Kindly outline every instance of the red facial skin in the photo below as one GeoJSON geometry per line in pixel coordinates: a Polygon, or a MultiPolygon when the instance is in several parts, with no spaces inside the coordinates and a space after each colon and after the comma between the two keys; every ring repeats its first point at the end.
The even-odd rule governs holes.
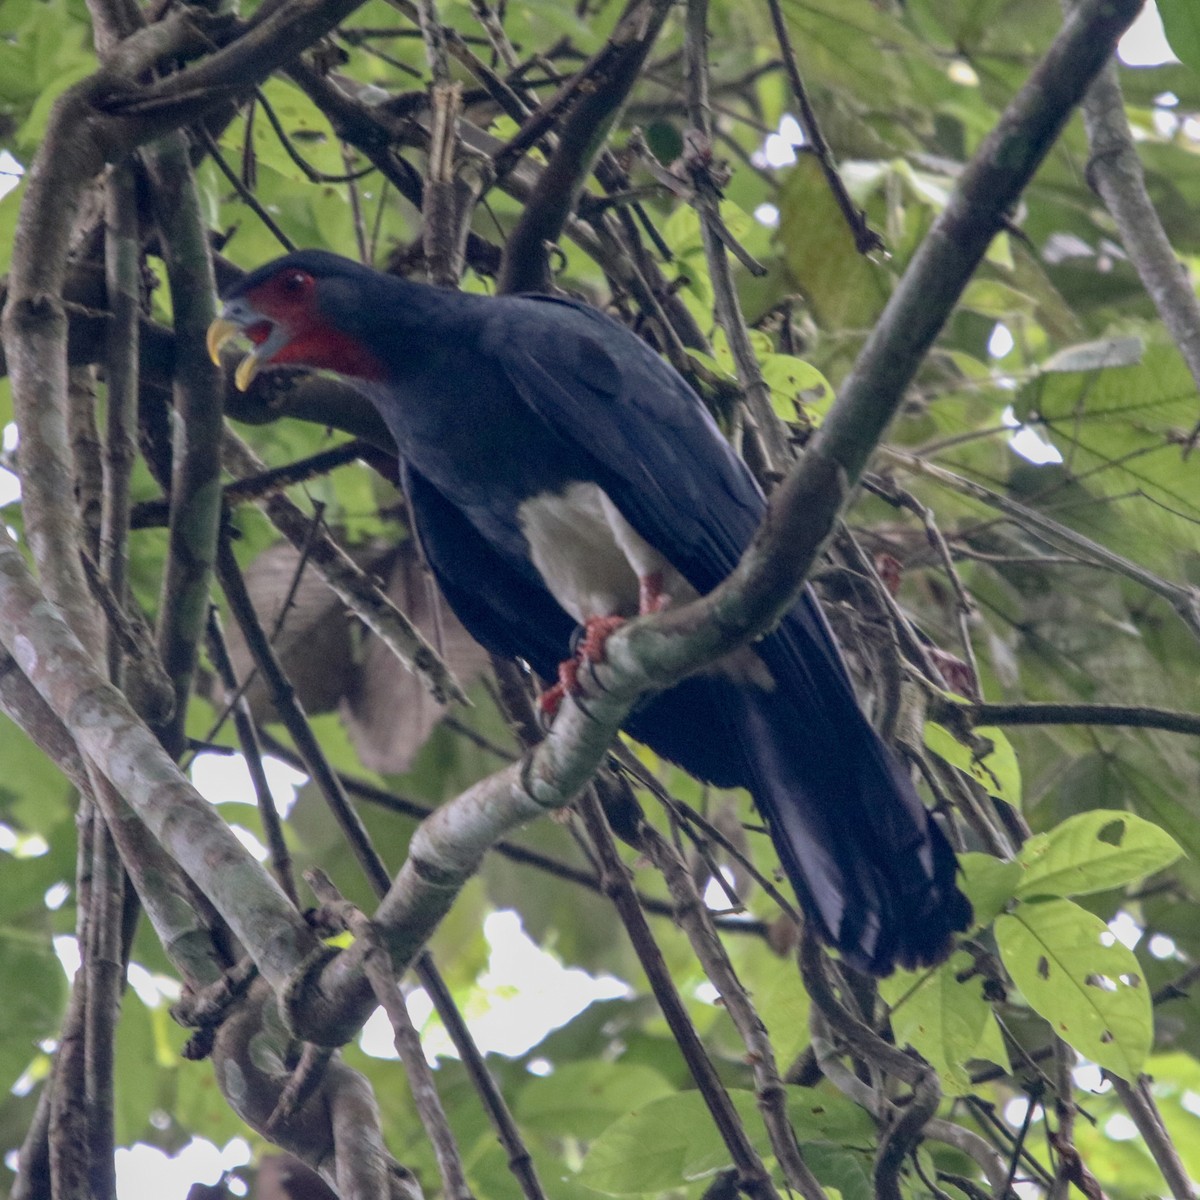
{"type": "Polygon", "coordinates": [[[332,326],[317,305],[317,280],[308,273],[294,269],[280,272],[246,294],[245,299],[264,320],[248,326],[243,332],[258,346],[268,339],[275,324],[290,333],[289,341],[268,359],[272,364],[293,363],[332,370],[343,375],[372,380],[382,380],[387,376],[384,366],[364,345],[332,326]]]}

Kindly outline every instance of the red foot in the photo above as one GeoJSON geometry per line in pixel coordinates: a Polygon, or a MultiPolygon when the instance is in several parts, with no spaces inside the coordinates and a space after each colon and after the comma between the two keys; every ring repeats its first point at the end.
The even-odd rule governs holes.
{"type": "Polygon", "coordinates": [[[558,672],[559,676],[558,682],[543,692],[539,699],[539,706],[542,712],[547,718],[552,719],[556,716],[565,695],[577,695],[582,689],[578,681],[579,662],[573,658],[559,664],[558,672]]]}
{"type": "Polygon", "coordinates": [[[542,692],[539,698],[539,707],[544,717],[551,720],[556,716],[566,692],[563,683],[557,683],[542,692]]]}
{"type": "Polygon", "coordinates": [[[543,714],[552,720],[566,695],[579,695],[583,690],[578,677],[582,666],[605,661],[605,643],[610,635],[625,622],[625,618],[612,616],[608,617],[590,617],[584,624],[584,634],[576,649],[575,657],[561,662],[558,669],[558,682],[544,691],[539,699],[539,706],[543,714]]]}
{"type": "Polygon", "coordinates": [[[580,664],[605,662],[605,644],[609,636],[625,622],[625,618],[617,616],[588,618],[584,626],[584,636],[578,646],[575,661],[580,664]]]}
{"type": "Polygon", "coordinates": [[[670,597],[663,589],[663,582],[662,573],[655,571],[639,578],[639,615],[648,615],[659,612],[668,606],[670,602],[670,597]]]}

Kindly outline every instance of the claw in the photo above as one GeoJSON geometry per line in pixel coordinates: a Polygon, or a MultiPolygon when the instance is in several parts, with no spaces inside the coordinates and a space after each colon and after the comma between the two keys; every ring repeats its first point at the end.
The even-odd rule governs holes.
{"type": "Polygon", "coordinates": [[[603,663],[606,657],[605,644],[609,636],[625,623],[625,618],[617,616],[588,618],[584,626],[584,635],[576,650],[577,658],[581,664],[603,663]]]}
{"type": "Polygon", "coordinates": [[[544,691],[539,699],[539,708],[547,723],[553,720],[566,696],[570,695],[586,714],[590,715],[580,698],[584,690],[579,678],[581,669],[586,668],[593,683],[603,690],[595,675],[594,666],[605,661],[605,643],[610,635],[625,622],[625,618],[617,616],[588,618],[574,633],[571,640],[572,657],[559,663],[558,682],[544,691]]]}

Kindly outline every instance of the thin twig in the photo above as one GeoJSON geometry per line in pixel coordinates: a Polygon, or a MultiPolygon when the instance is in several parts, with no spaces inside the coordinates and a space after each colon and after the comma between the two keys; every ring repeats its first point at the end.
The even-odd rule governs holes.
{"type": "Polygon", "coordinates": [[[773,475],[783,474],[792,459],[785,430],[772,409],[770,392],[750,340],[727,255],[730,238],[720,217],[720,194],[712,172],[712,122],[709,98],[707,54],[707,0],[688,0],[686,42],[688,112],[692,130],[685,132],[684,160],[694,189],[694,204],[700,220],[705,255],[714,292],[715,312],[733,357],[748,414],[766,454],[765,471],[773,475]]]}
{"type": "Polygon", "coordinates": [[[865,212],[855,204],[838,172],[832,152],[821,129],[801,75],[780,0],[768,0],[768,6],[789,83],[798,107],[799,120],[807,141],[819,163],[835,199],[854,237],[856,248],[861,255],[884,248],[883,238],[870,227],[865,212]]]}
{"type": "Polygon", "coordinates": [[[1142,1075],[1132,1083],[1109,1072],[1105,1072],[1127,1112],[1135,1124],[1156,1164],[1162,1173],[1175,1200],[1196,1200],[1197,1193],[1186,1168],[1160,1114],[1146,1076],[1142,1075]]]}
{"type": "Polygon", "coordinates": [[[682,857],[661,835],[645,822],[639,828],[642,850],[662,873],[677,908],[677,918],[711,982],[715,986],[742,1039],[754,1076],[758,1101],[774,1152],[789,1186],[808,1200],[824,1200],[825,1192],[804,1159],[786,1110],[786,1092],[778,1073],[774,1052],[766,1029],[736,973],[713,926],[711,916],[682,857]]]}
{"type": "Polygon", "coordinates": [[[393,1042],[408,1078],[415,1105],[434,1150],[442,1180],[443,1194],[449,1200],[470,1200],[472,1194],[466,1180],[461,1155],[447,1119],[417,1031],[383,945],[365,915],[346,904],[324,872],[314,867],[304,876],[323,906],[338,905],[343,913],[346,927],[357,937],[368,939],[372,944],[363,964],[373,989],[393,1028],[393,1042]]]}
{"type": "Polygon", "coordinates": [[[249,187],[228,164],[212,136],[201,123],[198,127],[200,138],[213,161],[242,201],[259,219],[286,252],[296,251],[296,246],[257,198],[249,187]]]}
{"type": "Polygon", "coordinates": [[[272,872],[287,896],[300,911],[301,907],[292,873],[290,852],[283,834],[282,826],[263,764],[261,747],[254,722],[244,695],[238,695],[239,685],[227,648],[216,607],[210,609],[207,634],[209,655],[227,693],[238,696],[233,705],[233,716],[242,752],[247,764],[267,844],[272,872]]]}
{"type": "MultiPolygon", "coordinates": [[[[642,913],[626,869],[619,856],[605,814],[594,789],[587,788],[579,801],[580,811],[599,860],[604,885],[622,921],[660,1007],[738,1173],[738,1188],[747,1195],[765,1200],[778,1200],[778,1193],[759,1155],[752,1146],[688,1014],[642,913]]],[[[818,1189],[807,1200],[822,1200],[824,1194],[818,1189]]]]}

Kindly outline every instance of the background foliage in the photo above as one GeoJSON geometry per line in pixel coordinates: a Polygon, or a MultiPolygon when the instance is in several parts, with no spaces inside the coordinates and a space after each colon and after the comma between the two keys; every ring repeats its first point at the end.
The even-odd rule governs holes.
{"type": "MultiPolygon", "coordinates": [[[[916,976],[900,973],[856,1000],[898,1047],[911,1046],[941,1075],[943,1122],[975,1133],[1033,1190],[1133,1197],[1181,1189],[1161,1174],[1170,1144],[1190,1177],[1200,1177],[1200,1014],[1187,992],[1200,957],[1196,862],[1200,859],[1200,650],[1187,608],[1200,581],[1200,515],[1192,441],[1198,389],[1095,190],[1087,134],[1076,116],[995,241],[920,373],[820,581],[832,617],[878,715],[922,765],[934,801],[983,812],[992,845],[968,822],[964,872],[981,927],[945,967],[916,976]],[[910,682],[932,666],[934,690],[910,682]],[[976,712],[953,697],[1004,706],[976,712]]],[[[712,0],[708,20],[715,159],[728,165],[719,214],[744,253],[733,269],[747,327],[775,411],[798,446],[820,420],[961,170],[1059,28],[1057,6],[1020,0],[787,0],[782,6],[799,68],[849,191],[883,245],[862,254],[794,117],[795,106],[767,6],[712,0]]],[[[595,1002],[520,1057],[487,1059],[551,1196],[720,1195],[731,1162],[646,985],[626,931],[597,887],[587,837],[575,818],[535,823],[487,863],[432,940],[434,955],[459,1007],[471,1017],[488,964],[485,916],[514,907],[532,939],[567,964],[629,982],[625,997],[595,1002]]],[[[368,159],[385,115],[396,177],[423,173],[429,66],[415,8],[369,0],[301,60],[189,137],[199,203],[222,279],[280,253],[280,237],[420,274],[422,215],[368,159]]],[[[439,646],[474,701],[448,717],[311,572],[303,572],[276,646],[333,766],[357,785],[363,823],[395,872],[421,810],[445,801],[519,751],[485,658],[431,601],[392,482],[357,462],[311,477],[288,494],[324,522],[439,646]]],[[[0,1145],[15,1150],[31,1125],[68,993],[52,944],[77,929],[75,800],[69,784],[13,723],[0,722],[0,977],[8,981],[0,1048],[0,1145]]],[[[880,1127],[856,1099],[899,1095],[865,1048],[838,1040],[822,1016],[811,1026],[790,923],[744,865],[710,840],[703,853],[679,839],[702,888],[720,866],[738,910],[723,919],[727,953],[768,1030],[787,1088],[786,1112],[819,1184],[849,1200],[868,1198],[880,1127]]],[[[670,15],[607,143],[627,176],[622,189],[590,184],[577,210],[584,221],[610,203],[710,345],[688,346],[698,385],[738,433],[736,359],[713,319],[714,287],[682,156],[688,128],[681,11],[670,15]]],[[[621,15],[618,5],[521,0],[500,7],[445,0],[435,15],[471,53],[454,60],[469,127],[503,144],[519,127],[494,101],[498,73],[537,105],[603,47],[621,15]]],[[[116,1045],[116,1141],[177,1149],[194,1135],[269,1145],[229,1110],[207,1064],[181,1060],[184,1033],[166,1015],[167,985],[124,997],[116,1045]]],[[[1200,28],[1189,0],[1160,4],[1179,63],[1119,73],[1149,195],[1185,272],[1200,252],[1200,28]]],[[[0,136],[18,163],[35,161],[57,97],[99,67],[83,0],[8,0],[0,10],[0,136]]],[[[756,1105],[754,1065],[683,932],[654,914],[652,932],[751,1140],[780,1178],[756,1105]]],[[[472,1082],[457,1059],[441,1057],[434,1073],[474,1195],[519,1194],[472,1082]]],[[[307,458],[359,431],[328,406],[299,421],[260,383],[236,428],[271,467],[307,458]]],[[[295,867],[321,866],[369,912],[372,894],[314,784],[303,784],[285,827],[295,867]]],[[[259,507],[236,506],[236,553],[267,629],[303,562],[259,507]]],[[[438,1171],[401,1067],[348,1047],[345,1057],[373,1082],[390,1148],[436,1194],[438,1171]]],[[[642,769],[679,804],[700,812],[767,879],[775,864],[743,797],[712,792],[638,749],[642,769]]],[[[133,470],[130,584],[135,607],[157,621],[169,543],[151,509],[163,490],[141,461],[133,470]]],[[[563,237],[553,258],[556,286],[605,306],[662,341],[610,263],[563,237]]],[[[904,1194],[1002,1192],[964,1152],[931,1135],[898,1176],[904,1194]]],[[[145,257],[144,379],[176,313],[143,175],[136,193],[145,257]]],[[[484,291],[525,200],[493,187],[475,213],[463,287],[484,291]]],[[[186,714],[189,736],[232,749],[239,745],[207,661],[186,714]]],[[[246,692],[268,749],[294,761],[264,686],[246,692]]],[[[144,921],[131,959],[164,981],[177,974],[144,921]]],[[[665,912],[671,898],[657,871],[627,848],[638,891],[665,912]]],[[[266,837],[249,793],[220,811],[261,842],[266,837]]],[[[12,244],[24,181],[0,201],[0,253],[12,244]]],[[[645,817],[669,838],[680,838],[678,817],[644,793],[645,817]]],[[[141,398],[144,424],[164,405],[160,368],[141,398]]],[[[243,679],[253,665],[243,639],[230,632],[233,669],[243,679]]],[[[82,226],[75,267],[103,260],[82,226]]],[[[22,507],[11,504],[4,520],[21,537],[22,507]]],[[[0,422],[14,428],[6,378],[0,422]]],[[[90,375],[103,412],[106,377],[90,375]]]]}

